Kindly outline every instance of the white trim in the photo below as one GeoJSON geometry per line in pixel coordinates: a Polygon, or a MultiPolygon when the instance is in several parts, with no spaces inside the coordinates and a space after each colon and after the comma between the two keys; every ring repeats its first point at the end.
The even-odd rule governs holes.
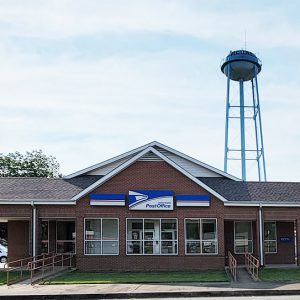
{"type": "Polygon", "coordinates": [[[280,204],[274,203],[265,203],[267,204],[255,202],[254,203],[246,201],[245,202],[233,201],[229,201],[225,203],[224,202],[224,206],[237,206],[244,207],[242,206],[249,207],[259,207],[260,205],[263,207],[300,207],[300,203],[284,203],[280,204]]]}
{"type": "Polygon", "coordinates": [[[157,150],[152,147],[148,147],[141,152],[124,163],[88,187],[72,198],[72,200],[77,200],[89,193],[91,191],[98,187],[114,176],[128,167],[135,162],[141,157],[149,152],[152,152],[158,156],[170,165],[187,177],[203,188],[210,193],[215,196],[219,199],[224,202],[228,200],[206,185],[201,181],[182,168],[157,150]]]}
{"type": "Polygon", "coordinates": [[[37,223],[36,220],[37,222],[36,208],[34,204],[32,202],[32,256],[35,257],[36,255],[36,235],[37,237],[36,228],[37,223]]]}
{"type": "Polygon", "coordinates": [[[205,217],[197,218],[191,217],[193,218],[184,218],[184,239],[185,255],[190,256],[215,256],[219,254],[218,232],[218,219],[216,218],[205,217]],[[186,221],[187,220],[195,220],[199,221],[199,227],[200,225],[199,231],[200,239],[198,240],[187,240],[186,221]],[[201,239],[201,238],[203,234],[202,230],[203,228],[203,220],[215,220],[215,233],[216,239],[206,240],[201,239]],[[216,252],[214,253],[203,253],[202,245],[201,243],[205,241],[211,241],[216,243],[216,252]],[[199,253],[188,253],[187,250],[187,243],[188,241],[195,242],[199,242],[200,244],[200,248],[201,252],[199,253]]]}
{"type": "Polygon", "coordinates": [[[265,221],[263,223],[264,231],[263,231],[265,236],[265,224],[268,223],[274,223],[275,225],[275,239],[271,240],[270,239],[266,240],[264,237],[263,246],[263,250],[265,246],[265,242],[275,242],[276,244],[276,252],[268,252],[264,251],[265,254],[269,255],[278,254],[278,248],[277,231],[277,221],[265,221]]]}
{"type": "Polygon", "coordinates": [[[253,239],[254,239],[253,232],[253,220],[235,220],[234,223],[234,254],[238,255],[240,254],[242,255],[247,253],[252,254],[254,250],[253,239]],[[236,223],[250,223],[251,235],[251,239],[248,238],[247,240],[249,246],[249,241],[251,241],[251,246],[252,244],[251,250],[253,251],[249,252],[236,252],[236,234],[235,236],[236,230],[236,223]]]}
{"type": "Polygon", "coordinates": [[[8,200],[6,199],[0,199],[0,205],[33,205],[31,204],[38,205],[50,205],[48,204],[55,205],[76,205],[76,202],[70,199],[71,200],[60,200],[55,201],[53,200],[48,201],[46,200],[41,200],[25,199],[27,200],[13,199],[8,200]]]}
{"type": "Polygon", "coordinates": [[[198,179],[181,167],[161,153],[157,150],[151,147],[151,151],[160,157],[166,162],[179,171],[187,177],[203,188],[210,193],[215,196],[219,199],[224,202],[227,202],[228,200],[219,194],[208,186],[198,179]]]}
{"type": "Polygon", "coordinates": [[[263,266],[264,266],[264,229],[263,214],[262,207],[260,204],[259,211],[259,221],[258,219],[259,225],[259,242],[260,260],[260,265],[263,266]]]}
{"type": "Polygon", "coordinates": [[[105,182],[132,164],[136,161],[141,157],[147,153],[154,148],[148,147],[141,152],[136,155],[121,165],[116,168],[100,179],[93,184],[89,186],[78,194],[73,197],[72,200],[77,200],[89,193],[91,191],[98,187],[105,182]]]}
{"type": "Polygon", "coordinates": [[[209,169],[209,170],[219,174],[235,181],[240,181],[242,180],[234,176],[224,172],[218,169],[200,161],[183,153],[176,150],[172,148],[158,142],[152,142],[155,144],[151,146],[157,146],[175,154],[192,162],[205,168],[209,169]]]}
{"type": "Polygon", "coordinates": [[[201,201],[198,201],[198,203],[195,201],[187,202],[189,201],[176,201],[176,206],[179,207],[208,207],[210,206],[210,202],[204,202],[204,200],[201,204],[201,201]]]}
{"type": "Polygon", "coordinates": [[[179,252],[178,246],[179,248],[178,239],[179,232],[178,227],[178,218],[174,217],[161,218],[155,217],[151,218],[151,217],[144,218],[136,217],[128,217],[130,218],[126,218],[126,256],[175,256],[179,254],[178,250],[179,252]],[[145,226],[145,220],[159,220],[159,229],[160,239],[157,241],[160,242],[160,253],[144,253],[144,245],[145,239],[144,240],[145,226]],[[168,240],[176,243],[176,253],[161,253],[161,242],[167,241],[161,239],[161,221],[163,220],[175,220],[176,222],[176,240],[168,240]],[[142,242],[142,251],[143,253],[128,253],[128,241],[132,241],[132,239],[128,239],[128,220],[142,220],[143,227],[142,232],[142,239],[136,240],[142,242]]]}
{"type": "Polygon", "coordinates": [[[165,145],[160,143],[156,141],[154,141],[147,144],[134,149],[112,158],[86,168],[65,176],[63,178],[68,179],[85,174],[99,168],[117,161],[136,154],[150,147],[154,147],[156,146],[174,154],[183,158],[200,166],[218,174],[224,177],[231,179],[235,181],[240,181],[242,180],[234,176],[224,172],[216,168],[202,162],[185,154],[165,145]]]}
{"type": "Polygon", "coordinates": [[[85,217],[83,221],[84,221],[84,230],[83,235],[84,233],[84,240],[83,238],[84,244],[84,255],[87,256],[116,256],[120,255],[120,235],[119,218],[111,217],[113,218],[105,217],[101,218],[103,217],[98,218],[94,217],[88,218],[90,217],[85,217]],[[117,220],[118,235],[118,239],[116,240],[112,240],[113,242],[117,241],[118,245],[118,253],[105,254],[101,253],[103,252],[103,243],[104,242],[108,240],[103,240],[102,236],[103,234],[103,220],[117,220]],[[85,231],[86,225],[86,220],[100,220],[101,224],[101,239],[99,240],[86,240],[86,229],[85,231]],[[101,252],[100,254],[96,253],[86,253],[86,242],[88,242],[89,241],[96,241],[101,243],[101,252]]]}
{"type": "Polygon", "coordinates": [[[78,171],[65,176],[62,178],[68,179],[75,178],[73,177],[79,176],[88,172],[92,171],[101,167],[109,164],[122,159],[126,157],[126,156],[130,156],[142,151],[155,143],[156,142],[152,142],[147,144],[121,154],[112,158],[96,164],[78,171]]]}

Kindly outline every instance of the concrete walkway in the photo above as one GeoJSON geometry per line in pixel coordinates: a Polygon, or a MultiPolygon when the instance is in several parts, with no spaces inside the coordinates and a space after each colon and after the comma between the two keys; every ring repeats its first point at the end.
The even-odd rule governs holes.
{"type": "Polygon", "coordinates": [[[220,283],[195,283],[145,284],[96,284],[52,285],[30,285],[28,281],[23,282],[9,286],[4,285],[0,287],[0,299],[28,299],[32,300],[37,299],[68,299],[72,300],[79,299],[113,299],[136,298],[164,298],[187,297],[212,297],[255,296],[288,295],[300,295],[300,283],[287,283],[283,282],[271,283],[258,281],[258,282],[253,281],[249,274],[242,268],[238,268],[238,282],[220,283]]]}
{"type": "Polygon", "coordinates": [[[300,295],[300,283],[289,284],[283,283],[263,283],[265,282],[237,283],[228,283],[210,284],[198,283],[164,284],[101,284],[69,285],[37,285],[17,284],[10,286],[0,286],[0,299],[3,298],[7,299],[7,296],[16,296],[12,299],[49,299],[49,296],[53,296],[57,299],[105,299],[138,298],[148,298],[167,297],[165,298],[180,297],[227,296],[243,296],[285,295],[300,295]]]}

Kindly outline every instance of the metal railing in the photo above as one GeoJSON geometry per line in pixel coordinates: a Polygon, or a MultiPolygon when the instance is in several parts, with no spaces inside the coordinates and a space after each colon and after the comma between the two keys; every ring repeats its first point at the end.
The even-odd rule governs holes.
{"type": "Polygon", "coordinates": [[[70,253],[62,253],[60,254],[52,254],[52,256],[46,257],[36,260],[32,261],[28,263],[28,269],[30,273],[30,278],[31,284],[35,281],[44,279],[45,277],[61,271],[65,268],[69,268],[72,267],[72,259],[74,254],[70,253]],[[33,276],[38,273],[38,278],[33,276]]]}
{"type": "Polygon", "coordinates": [[[28,265],[31,262],[35,260],[44,259],[48,256],[54,254],[50,253],[44,253],[42,254],[34,257],[34,256],[8,262],[4,264],[4,271],[6,272],[7,284],[8,285],[29,278],[29,274],[28,265]]]}
{"type": "Polygon", "coordinates": [[[232,252],[228,251],[228,260],[229,268],[232,278],[233,276],[234,281],[238,280],[237,279],[237,261],[231,253],[232,252]]]}
{"type": "Polygon", "coordinates": [[[248,272],[252,277],[254,280],[258,280],[259,268],[259,260],[255,257],[252,255],[248,253],[246,253],[245,256],[245,266],[248,272]]]}

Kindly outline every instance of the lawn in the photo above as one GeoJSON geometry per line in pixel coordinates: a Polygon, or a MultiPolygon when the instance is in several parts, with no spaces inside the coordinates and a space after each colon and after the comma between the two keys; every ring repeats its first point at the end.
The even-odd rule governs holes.
{"type": "MultiPolygon", "coordinates": [[[[9,278],[10,282],[21,279],[20,278],[20,271],[11,271],[9,275],[9,278]]],[[[4,271],[0,271],[0,285],[3,285],[7,283],[7,273],[4,271]]],[[[23,273],[23,277],[25,280],[27,276],[27,279],[30,274],[29,271],[25,271],[24,269],[23,273]]]]}
{"type": "Polygon", "coordinates": [[[259,272],[259,279],[263,281],[300,281],[300,268],[261,268],[259,272]]]}
{"type": "Polygon", "coordinates": [[[48,279],[44,284],[92,284],[125,283],[164,283],[187,282],[227,282],[228,278],[225,271],[180,272],[149,272],[145,273],[141,272],[112,273],[88,273],[76,271],[71,272],[63,274],[52,279],[48,279]]]}
{"type": "Polygon", "coordinates": [[[6,284],[6,277],[7,279],[6,275],[7,276],[6,272],[2,271],[0,271],[0,285],[6,284]]]}

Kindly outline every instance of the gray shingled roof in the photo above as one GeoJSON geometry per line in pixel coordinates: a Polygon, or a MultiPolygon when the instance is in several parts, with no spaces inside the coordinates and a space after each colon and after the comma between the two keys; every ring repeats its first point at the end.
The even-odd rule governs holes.
{"type": "Polygon", "coordinates": [[[0,200],[10,200],[15,199],[26,200],[30,199],[35,200],[65,200],[70,199],[77,194],[101,178],[103,176],[80,176],[75,178],[69,179],[60,178],[22,177],[4,177],[0,178],[0,200]]]}
{"type": "Polygon", "coordinates": [[[224,197],[230,201],[248,201],[273,202],[299,202],[300,205],[300,182],[252,182],[234,181],[229,179],[219,178],[209,178],[199,177],[198,179],[224,197]]]}
{"type": "MultiPolygon", "coordinates": [[[[72,178],[73,179],[55,178],[38,178],[4,177],[0,178],[0,199],[3,200],[52,200],[66,200],[71,198],[104,176],[96,176],[86,175],[72,178]]],[[[277,202],[300,202],[300,183],[296,182],[245,182],[222,178],[217,178],[199,177],[197,178],[207,185],[225,198],[230,201],[246,201],[277,202]]]]}

